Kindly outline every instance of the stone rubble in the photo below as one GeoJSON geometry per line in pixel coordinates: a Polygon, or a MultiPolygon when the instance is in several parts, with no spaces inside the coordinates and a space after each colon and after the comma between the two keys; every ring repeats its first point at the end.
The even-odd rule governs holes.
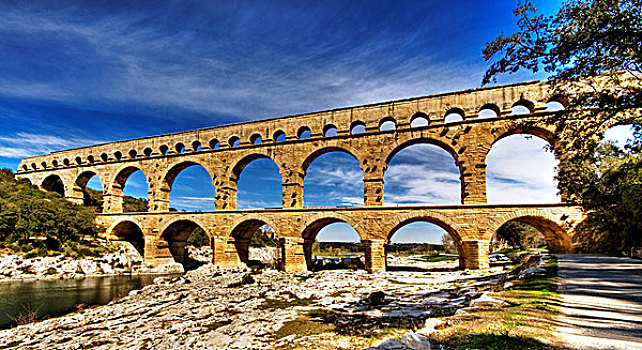
{"type": "MultiPolygon", "coordinates": [[[[364,271],[337,270],[303,274],[295,274],[269,270],[254,272],[248,269],[222,269],[208,264],[179,277],[169,276],[156,278],[155,283],[107,305],[86,309],[78,313],[0,331],[0,348],[41,349],[256,349],[313,349],[320,338],[292,335],[277,340],[274,335],[287,322],[312,309],[335,310],[340,316],[336,324],[348,324],[352,317],[415,317],[419,320],[426,320],[426,328],[437,325],[427,321],[434,317],[454,314],[458,309],[467,307],[481,291],[503,283],[499,270],[477,271],[465,274],[461,271],[432,273],[396,272],[370,274],[364,271]],[[310,299],[311,305],[295,306],[291,303],[301,299],[310,299]],[[372,305],[363,301],[374,294],[380,304],[372,305]],[[452,304],[458,299],[456,308],[445,307],[452,304]]],[[[377,349],[430,349],[426,336],[429,332],[407,333],[401,340],[390,341],[377,349]]],[[[367,344],[355,343],[335,335],[327,341],[336,349],[363,349],[367,344]]]]}

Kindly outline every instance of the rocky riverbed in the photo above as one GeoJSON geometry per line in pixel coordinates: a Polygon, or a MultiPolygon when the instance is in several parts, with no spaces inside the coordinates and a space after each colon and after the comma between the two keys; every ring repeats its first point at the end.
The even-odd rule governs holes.
{"type": "Polygon", "coordinates": [[[172,274],[184,272],[183,265],[176,263],[167,264],[159,266],[151,266],[144,263],[143,259],[133,246],[127,243],[114,242],[117,251],[99,257],[69,258],[61,255],[57,256],[28,258],[18,255],[0,255],[0,282],[7,281],[68,278],[80,278],[111,275],[134,274],[172,274]]]}
{"type": "Polygon", "coordinates": [[[502,270],[433,272],[394,272],[371,274],[361,271],[341,270],[302,274],[285,273],[272,270],[252,271],[247,269],[225,270],[209,265],[205,265],[180,277],[159,277],[155,283],[110,304],[84,310],[78,313],[0,331],[0,348],[43,349],[314,349],[359,349],[381,345],[379,349],[426,349],[422,332],[429,332],[436,317],[461,313],[477,304],[502,303],[488,296],[486,292],[504,284],[502,270]],[[405,344],[396,341],[410,329],[418,332],[405,334],[405,344]]]}

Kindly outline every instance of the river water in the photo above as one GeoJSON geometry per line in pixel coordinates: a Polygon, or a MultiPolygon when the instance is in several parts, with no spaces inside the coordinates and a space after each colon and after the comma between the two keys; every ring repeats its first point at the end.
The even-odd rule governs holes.
{"type": "Polygon", "coordinates": [[[29,314],[40,319],[55,317],[74,312],[81,306],[85,306],[106,304],[115,299],[128,294],[132,290],[139,289],[147,285],[152,284],[157,275],[139,275],[135,276],[118,276],[96,277],[81,279],[76,279],[0,282],[0,329],[7,328],[15,325],[17,320],[23,315],[29,314]]]}

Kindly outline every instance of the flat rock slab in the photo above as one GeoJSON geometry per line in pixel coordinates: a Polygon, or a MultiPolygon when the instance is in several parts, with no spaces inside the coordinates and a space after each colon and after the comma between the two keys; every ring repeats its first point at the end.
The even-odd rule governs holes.
{"type": "Polygon", "coordinates": [[[560,295],[562,299],[561,315],[558,320],[556,335],[563,343],[572,348],[592,350],[597,349],[602,350],[611,349],[642,350],[642,260],[585,255],[558,255],[560,283],[560,295]]]}

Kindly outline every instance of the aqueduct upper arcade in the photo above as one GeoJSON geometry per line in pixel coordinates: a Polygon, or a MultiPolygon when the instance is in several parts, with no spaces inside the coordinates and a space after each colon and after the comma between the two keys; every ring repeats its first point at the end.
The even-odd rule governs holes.
{"type": "Polygon", "coordinates": [[[467,268],[487,267],[488,244],[495,230],[509,219],[521,218],[541,230],[553,250],[568,252],[573,250],[572,237],[585,216],[579,207],[565,204],[549,205],[489,205],[486,201],[486,157],[495,142],[512,134],[524,133],[543,138],[555,148],[557,142],[553,126],[538,121],[554,112],[547,109],[547,103],[564,101],[560,96],[549,96],[549,86],[542,82],[529,82],[504,86],[485,88],[229,125],[110,143],[58,152],[24,159],[19,166],[17,177],[26,178],[48,190],[55,190],[73,202],[82,203],[84,187],[91,176],[98,175],[103,185],[103,213],[98,218],[110,238],[119,239],[136,236],[146,261],[158,263],[179,255],[185,243],[184,232],[199,225],[210,235],[215,252],[214,263],[229,267],[246,258],[247,232],[265,223],[273,227],[281,238],[283,270],[305,270],[311,241],[322,223],[343,221],[352,225],[365,243],[367,268],[374,271],[385,269],[385,245],[398,226],[419,219],[438,224],[454,238],[460,254],[460,266],[467,268]],[[387,207],[383,201],[385,172],[392,157],[402,149],[417,143],[427,143],[443,148],[454,158],[460,173],[461,206],[440,206],[387,207]],[[303,208],[303,184],[308,166],[319,156],[332,151],[346,152],[357,159],[363,172],[364,206],[356,208],[303,208]],[[270,158],[278,166],[282,181],[282,208],[236,211],[237,181],[245,166],[257,158],[270,158]],[[197,164],[206,169],[215,188],[215,211],[179,213],[169,210],[169,193],[178,174],[186,168],[197,164]],[[123,213],[123,187],[129,176],[139,170],[145,174],[148,187],[149,213],[123,213]]]}

